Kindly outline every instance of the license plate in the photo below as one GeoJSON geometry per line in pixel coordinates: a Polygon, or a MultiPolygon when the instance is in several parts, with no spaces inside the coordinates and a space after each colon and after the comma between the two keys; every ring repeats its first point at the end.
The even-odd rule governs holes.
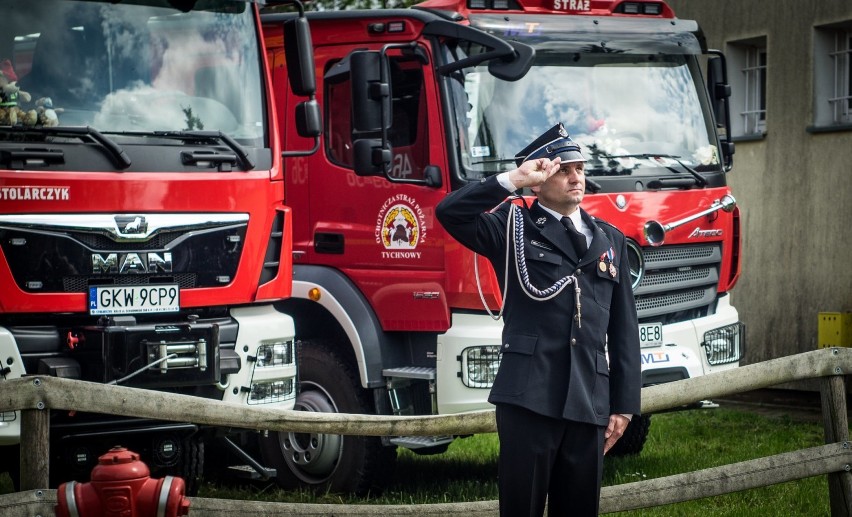
{"type": "Polygon", "coordinates": [[[647,324],[639,324],[640,347],[658,346],[663,344],[663,327],[661,323],[649,323],[647,324]]]}
{"type": "Polygon", "coordinates": [[[142,313],[178,312],[180,308],[179,300],[180,292],[178,284],[169,284],[167,285],[132,286],[101,286],[89,288],[89,314],[96,315],[134,314],[142,313]]]}

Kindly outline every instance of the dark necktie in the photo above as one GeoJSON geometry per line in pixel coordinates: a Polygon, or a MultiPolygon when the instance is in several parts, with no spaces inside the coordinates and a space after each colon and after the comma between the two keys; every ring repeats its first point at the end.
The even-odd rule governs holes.
{"type": "Polygon", "coordinates": [[[576,229],[569,217],[566,216],[561,218],[561,222],[566,229],[575,249],[579,257],[583,257],[587,250],[587,244],[586,237],[576,229]]]}

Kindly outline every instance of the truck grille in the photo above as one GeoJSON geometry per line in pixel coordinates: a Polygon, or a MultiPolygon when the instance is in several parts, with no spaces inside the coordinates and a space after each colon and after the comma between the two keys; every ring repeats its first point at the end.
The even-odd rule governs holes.
{"type": "Polygon", "coordinates": [[[248,224],[248,214],[182,214],[136,214],[132,215],[82,214],[29,215],[23,214],[0,215],[0,246],[17,285],[27,293],[85,293],[91,286],[177,283],[181,289],[224,286],[233,281],[243,248],[248,224]]]}
{"type": "MultiPolygon", "coordinates": [[[[160,232],[143,242],[126,242],[122,243],[122,249],[129,250],[161,249],[166,247],[186,232],[163,231],[165,232],[160,232]]],[[[115,241],[103,234],[80,231],[67,231],[68,237],[76,240],[88,247],[95,250],[100,250],[115,248],[115,241]]]]}
{"type": "Polygon", "coordinates": [[[714,308],[717,292],[722,255],[721,243],[709,243],[696,245],[676,245],[660,247],[646,247],[641,249],[644,261],[644,273],[634,291],[638,315],[640,322],[661,322],[665,325],[708,315],[714,308]]]}

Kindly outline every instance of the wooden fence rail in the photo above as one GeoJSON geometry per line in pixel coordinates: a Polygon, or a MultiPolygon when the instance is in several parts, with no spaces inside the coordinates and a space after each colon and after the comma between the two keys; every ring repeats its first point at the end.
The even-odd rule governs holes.
{"type": "MultiPolygon", "coordinates": [[[[1,382],[0,411],[22,410],[22,436],[21,493],[0,496],[0,512],[4,515],[51,515],[56,491],[47,489],[49,448],[47,437],[50,410],[71,410],[249,429],[379,436],[410,435],[473,434],[496,431],[493,410],[448,415],[411,417],[299,412],[230,404],[194,397],[51,377],[35,376],[1,382]]],[[[785,357],[700,377],[642,389],[642,413],[652,413],[687,405],[700,401],[804,379],[820,378],[826,445],[699,471],[602,488],[600,512],[605,513],[656,506],[749,489],[817,475],[828,475],[832,516],[852,517],[852,449],[849,442],[844,376],[852,373],[852,350],[831,348],[785,357]]],[[[328,505],[272,503],[192,498],[191,515],[209,516],[242,515],[450,515],[497,515],[497,501],[419,505],[328,505]]]]}

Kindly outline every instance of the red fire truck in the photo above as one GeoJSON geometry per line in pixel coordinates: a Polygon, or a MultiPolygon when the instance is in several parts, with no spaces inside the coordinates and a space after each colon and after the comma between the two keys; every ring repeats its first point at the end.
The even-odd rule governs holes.
{"type": "MultiPolygon", "coordinates": [[[[486,398],[498,366],[501,323],[490,316],[500,305],[495,273],[447,235],[435,219],[435,205],[450,191],[513,167],[515,154],[551,126],[562,121],[588,157],[585,210],[622,228],[630,243],[630,276],[639,312],[644,385],[660,384],[738,366],[744,347],[744,331],[728,295],[740,272],[740,215],[725,179],[732,162],[724,55],[708,49],[697,22],[678,19],[663,1],[430,0],[409,9],[309,13],[318,78],[317,98],[323,108],[321,152],[287,162],[287,204],[293,209],[293,296],[275,305],[295,318],[300,345],[298,410],[407,415],[443,414],[488,408],[486,398]]],[[[264,445],[283,486],[308,485],[360,492],[382,485],[397,445],[421,453],[442,452],[456,436],[371,438],[279,433],[264,445]]],[[[262,15],[283,138],[297,133],[290,111],[298,99],[287,87],[282,24],[289,14],[262,15]]],[[[634,419],[617,453],[639,453],[648,433],[649,415],[634,419]]]]}
{"type": "MultiPolygon", "coordinates": [[[[291,293],[291,209],[285,205],[282,151],[256,2],[226,0],[146,0],[140,1],[6,0],[0,18],[0,252],[0,382],[27,374],[48,375],[212,398],[239,404],[293,408],[295,393],[294,328],[292,319],[272,304],[291,293]]],[[[261,440],[195,425],[57,411],[51,413],[51,477],[54,482],[86,477],[101,454],[118,443],[140,453],[153,471],[171,471],[185,477],[191,494],[203,467],[205,439],[217,435],[238,455],[244,441],[261,440]]],[[[315,83],[306,19],[288,20],[290,77],[298,96],[301,135],[319,135],[317,105],[312,96],[315,83]]],[[[19,412],[0,412],[0,469],[18,473],[19,412]]],[[[312,147],[287,149],[284,154],[310,154],[312,147]]]]}

